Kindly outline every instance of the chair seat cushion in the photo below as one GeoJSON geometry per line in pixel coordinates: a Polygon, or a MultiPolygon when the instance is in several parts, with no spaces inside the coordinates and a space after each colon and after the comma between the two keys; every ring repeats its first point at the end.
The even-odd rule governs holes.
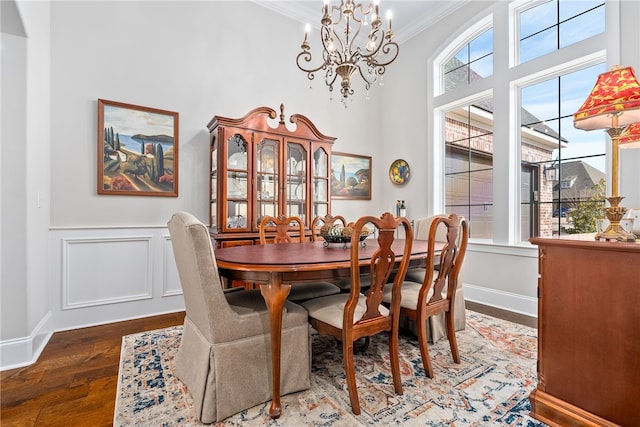
{"type": "MultiPolygon", "coordinates": [[[[260,290],[246,290],[224,294],[232,310],[241,316],[249,316],[257,314],[263,319],[255,324],[261,328],[261,333],[270,333],[269,313],[265,301],[261,294],[260,290]]],[[[282,312],[283,324],[283,328],[306,324],[308,320],[307,311],[298,304],[291,301],[285,301],[282,312]]]]}
{"type": "Polygon", "coordinates": [[[288,298],[290,301],[299,302],[312,299],[341,293],[341,289],[336,285],[328,282],[318,282],[316,283],[300,283],[292,285],[288,298]]]}
{"type": "MultiPolygon", "coordinates": [[[[423,284],[409,281],[402,282],[401,293],[401,307],[416,310],[418,305],[418,296],[422,285],[423,284]]],[[[383,301],[390,304],[392,297],[392,290],[393,284],[389,283],[385,285],[383,293],[383,301]]],[[[433,292],[432,288],[427,295],[427,299],[431,298],[433,292]]]]}
{"type": "MultiPolygon", "coordinates": [[[[338,294],[314,299],[301,303],[301,304],[308,312],[310,317],[333,326],[342,329],[343,315],[344,308],[350,294],[338,294]]],[[[366,297],[361,294],[354,314],[354,323],[358,321],[366,311],[366,297]]],[[[382,315],[389,315],[389,310],[381,304],[378,309],[382,315]]]]}
{"type": "MultiPolygon", "coordinates": [[[[348,291],[351,287],[351,278],[343,278],[335,282],[336,286],[337,286],[343,291],[348,291]]],[[[368,289],[371,285],[371,277],[367,274],[363,274],[360,278],[360,284],[361,290],[368,289]]]]}
{"type": "Polygon", "coordinates": [[[419,268],[414,268],[408,269],[405,275],[405,281],[412,282],[423,283],[426,272],[426,268],[421,268],[417,267],[419,268]]]}

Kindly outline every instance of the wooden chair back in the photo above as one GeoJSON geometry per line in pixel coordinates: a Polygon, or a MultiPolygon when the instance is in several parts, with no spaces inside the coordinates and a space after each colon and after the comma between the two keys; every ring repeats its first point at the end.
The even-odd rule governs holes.
{"type": "Polygon", "coordinates": [[[300,242],[306,241],[304,225],[300,217],[292,216],[288,217],[284,215],[277,216],[279,217],[265,216],[261,219],[259,230],[260,244],[275,243],[273,244],[300,242]],[[290,226],[291,228],[293,223],[296,228],[298,236],[293,236],[289,234],[290,226]],[[267,233],[275,233],[273,239],[268,239],[267,233]]]}
{"type": "Polygon", "coordinates": [[[428,243],[427,265],[434,265],[436,257],[434,247],[439,224],[444,224],[446,228],[446,236],[445,243],[439,255],[438,269],[429,269],[425,277],[421,291],[425,298],[420,299],[433,306],[444,299],[449,300],[443,305],[451,305],[456,292],[458,277],[465,257],[468,240],[468,224],[464,217],[451,213],[448,217],[436,216],[432,222],[430,227],[428,243]],[[448,283],[446,298],[443,298],[442,293],[448,283]],[[431,297],[427,302],[426,297],[430,292],[433,288],[431,297]]]}
{"type": "Polygon", "coordinates": [[[346,219],[342,216],[333,216],[330,214],[323,216],[317,216],[313,219],[311,227],[312,234],[311,237],[313,241],[322,241],[321,232],[322,226],[327,225],[333,225],[337,222],[341,222],[343,227],[347,225],[346,219]]]}
{"type": "Polygon", "coordinates": [[[427,376],[434,378],[434,371],[428,354],[426,324],[428,317],[444,313],[447,330],[447,334],[454,362],[460,363],[454,323],[454,312],[456,292],[458,285],[458,278],[462,267],[466,252],[468,240],[468,225],[466,219],[455,214],[451,214],[446,217],[437,215],[430,224],[427,246],[427,265],[434,265],[437,255],[433,249],[437,240],[438,228],[442,223],[446,228],[445,243],[439,255],[438,269],[427,268],[423,283],[419,291],[417,308],[402,308],[402,313],[408,317],[416,320],[422,359],[427,376]],[[443,295],[444,287],[447,286],[447,293],[443,295]]]}
{"type": "Polygon", "coordinates": [[[391,330],[391,325],[382,326],[384,323],[398,320],[395,314],[399,312],[400,297],[400,289],[409,263],[412,241],[412,228],[410,223],[405,217],[396,217],[387,212],[380,217],[366,216],[362,217],[354,224],[351,243],[351,282],[350,295],[345,308],[346,315],[344,327],[350,335],[352,329],[364,328],[363,332],[355,333],[358,337],[367,335],[367,330],[377,333],[386,330],[391,330]],[[373,255],[361,276],[360,261],[360,251],[363,247],[359,241],[359,237],[365,226],[371,226],[375,229],[368,232],[377,232],[377,240],[379,247],[373,255]],[[394,292],[395,300],[391,305],[389,315],[382,314],[379,310],[381,306],[384,288],[388,281],[400,255],[402,258],[394,279],[394,292]],[[366,277],[369,287],[367,294],[367,311],[358,319],[354,319],[355,310],[361,291],[361,280],[362,276],[366,277]],[[394,242],[396,231],[400,226],[404,227],[405,237],[402,253],[396,253],[392,247],[394,242]],[[383,323],[373,328],[371,321],[378,318],[383,323]]]}

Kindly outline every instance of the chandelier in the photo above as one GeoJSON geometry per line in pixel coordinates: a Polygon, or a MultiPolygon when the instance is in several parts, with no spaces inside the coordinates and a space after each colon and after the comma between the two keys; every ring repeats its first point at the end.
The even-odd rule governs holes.
{"type": "Polygon", "coordinates": [[[325,73],[325,81],[331,93],[338,76],[341,78],[341,91],[343,103],[354,91],[351,85],[351,78],[357,72],[363,78],[367,95],[371,85],[379,80],[381,85],[386,67],[396,59],[400,47],[393,40],[394,35],[391,28],[391,13],[387,13],[388,26],[386,32],[383,28],[383,23],[380,17],[378,0],[365,6],[352,0],[341,0],[339,5],[329,6],[329,0],[325,0],[320,31],[322,46],[322,62],[317,67],[311,66],[312,56],[308,39],[310,26],[306,26],[302,50],[297,56],[296,61],[298,67],[307,74],[308,80],[314,80],[316,71],[325,73]],[[370,27],[369,34],[365,35],[366,27],[370,27]]]}

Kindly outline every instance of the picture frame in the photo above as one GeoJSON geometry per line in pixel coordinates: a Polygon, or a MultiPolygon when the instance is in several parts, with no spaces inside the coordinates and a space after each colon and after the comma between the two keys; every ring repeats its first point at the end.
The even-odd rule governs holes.
{"type": "Polygon", "coordinates": [[[179,114],[175,112],[102,99],[98,99],[97,154],[97,194],[104,195],[156,196],[178,197],[179,135],[179,114]]]}
{"type": "Polygon", "coordinates": [[[371,180],[372,158],[368,156],[336,152],[332,152],[331,157],[331,199],[340,199],[371,200],[371,180]]]}

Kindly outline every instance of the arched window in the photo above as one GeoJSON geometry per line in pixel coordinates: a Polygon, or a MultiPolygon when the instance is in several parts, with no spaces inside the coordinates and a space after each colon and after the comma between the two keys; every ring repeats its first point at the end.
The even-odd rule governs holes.
{"type": "Polygon", "coordinates": [[[572,115],[586,98],[600,73],[605,71],[604,1],[549,0],[499,3],[509,13],[495,13],[484,18],[483,24],[466,28],[438,56],[433,65],[441,85],[434,98],[434,115],[442,132],[437,143],[444,145],[444,165],[443,178],[445,211],[464,215],[469,221],[471,238],[503,243],[525,243],[530,237],[595,231],[595,217],[591,228],[590,219],[584,220],[584,208],[603,207],[604,200],[598,192],[600,179],[604,179],[606,138],[602,132],[591,133],[574,129],[572,115]],[[494,46],[513,50],[500,55],[494,54],[494,46]],[[509,211],[508,216],[500,215],[500,221],[494,220],[495,212],[509,211]],[[508,33],[512,41],[505,43],[499,38],[508,33]]]}

